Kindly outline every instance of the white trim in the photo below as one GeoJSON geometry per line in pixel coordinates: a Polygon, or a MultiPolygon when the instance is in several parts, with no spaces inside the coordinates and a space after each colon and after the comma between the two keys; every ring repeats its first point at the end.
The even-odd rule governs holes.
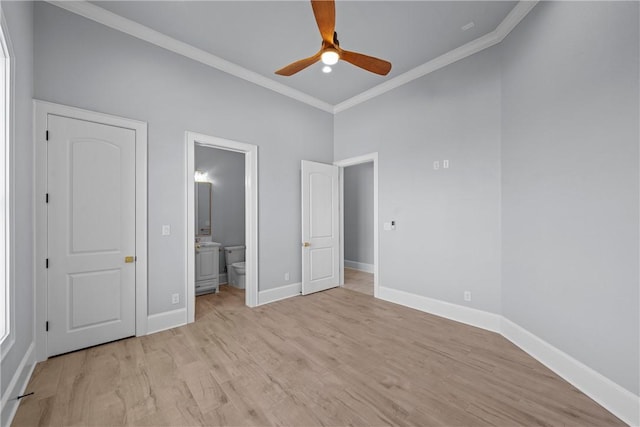
{"type": "Polygon", "coordinates": [[[340,272],[339,276],[340,280],[339,285],[344,286],[344,268],[345,264],[344,257],[344,168],[350,166],[371,162],[373,163],[373,208],[374,212],[373,225],[374,265],[373,263],[374,285],[374,297],[379,298],[380,289],[379,280],[379,224],[378,183],[378,152],[371,153],[333,162],[334,165],[339,167],[339,180],[340,202],[339,200],[340,220],[340,272]]]}
{"type": "Polygon", "coordinates": [[[354,106],[371,99],[426,75],[490,47],[501,42],[530,11],[539,2],[525,0],[519,2],[495,30],[429,61],[415,68],[382,83],[334,106],[333,110],[334,114],[344,111],[354,106]]]}
{"type": "Polygon", "coordinates": [[[47,0],[51,4],[152,44],[199,62],[234,76],[248,81],[324,111],[336,114],[446,66],[501,42],[538,2],[537,0],[521,0],[493,31],[415,68],[397,76],[338,104],[333,105],[267,77],[230,62],[210,53],[178,40],[131,20],[125,18],[84,0],[80,1],[61,1],[47,0]]]}
{"type": "Polygon", "coordinates": [[[374,264],[363,263],[361,262],[348,260],[344,260],[344,267],[353,269],[369,273],[373,273],[374,271],[374,264]]]}
{"type": "Polygon", "coordinates": [[[260,86],[332,114],[333,110],[332,105],[305,93],[221,58],[217,56],[171,37],[131,20],[118,15],[86,1],[49,1],[51,4],[109,27],[116,30],[173,52],[260,86]]]}
{"type": "Polygon", "coordinates": [[[301,282],[280,286],[276,288],[260,291],[258,299],[260,305],[262,305],[285,299],[292,297],[301,295],[302,290],[302,286],[301,282]]]}
{"type": "Polygon", "coordinates": [[[15,398],[20,395],[24,394],[36,364],[35,357],[35,342],[31,342],[29,347],[13,375],[1,399],[0,414],[0,425],[10,426],[12,422],[19,405],[19,401],[15,398]]]}
{"type": "Polygon", "coordinates": [[[210,147],[243,153],[245,158],[245,221],[246,273],[245,304],[250,307],[258,306],[258,150],[258,146],[187,131],[185,135],[186,145],[186,159],[185,194],[186,214],[185,235],[186,269],[185,292],[187,303],[187,322],[192,323],[195,319],[195,254],[193,247],[195,240],[195,229],[194,222],[195,202],[193,193],[195,166],[194,152],[196,143],[210,147]]]}
{"type": "Polygon", "coordinates": [[[501,334],[520,348],[591,398],[606,409],[630,425],[637,427],[640,423],[640,398],[586,365],[553,346],[510,320],[502,317],[501,334]]]}
{"type": "Polygon", "coordinates": [[[187,324],[187,311],[184,307],[182,308],[165,312],[149,315],[147,319],[147,335],[148,335],[177,327],[187,324]]]}
{"type": "Polygon", "coordinates": [[[136,229],[136,315],[136,336],[147,335],[147,298],[148,294],[147,273],[148,266],[147,249],[147,123],[121,117],[38,100],[34,100],[34,114],[35,126],[34,137],[36,154],[35,159],[35,191],[34,195],[36,216],[34,261],[35,269],[35,324],[36,360],[41,361],[47,359],[47,337],[44,326],[47,319],[47,274],[44,261],[47,256],[47,218],[44,197],[47,190],[47,151],[45,137],[47,126],[47,115],[52,114],[119,127],[135,131],[136,158],[136,211],[135,215],[136,229]]]}
{"type": "Polygon", "coordinates": [[[384,287],[380,287],[379,298],[391,302],[466,324],[494,332],[500,332],[501,316],[496,314],[439,300],[399,290],[384,287]]]}

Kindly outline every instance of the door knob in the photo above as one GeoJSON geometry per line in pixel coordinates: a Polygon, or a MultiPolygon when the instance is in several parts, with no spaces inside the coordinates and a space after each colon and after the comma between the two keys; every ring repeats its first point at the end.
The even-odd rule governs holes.
{"type": "Polygon", "coordinates": [[[303,245],[303,247],[308,247],[312,245],[308,242],[304,242],[303,245]]]}

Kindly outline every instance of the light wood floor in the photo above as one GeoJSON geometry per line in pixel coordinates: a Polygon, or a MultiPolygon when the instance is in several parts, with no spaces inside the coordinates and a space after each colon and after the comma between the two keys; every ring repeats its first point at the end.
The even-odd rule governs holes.
{"type": "Polygon", "coordinates": [[[373,296],[374,294],[374,285],[373,274],[358,270],[349,268],[344,268],[344,288],[352,290],[373,296]]]}
{"type": "Polygon", "coordinates": [[[533,425],[615,426],[623,423],[499,335],[375,299],[354,291],[338,288],[308,296],[292,298],[253,309],[245,308],[243,292],[223,285],[219,295],[207,295],[197,298],[197,322],[186,326],[140,338],[132,338],[57,357],[38,364],[26,392],[36,393],[22,400],[13,425],[223,425],[346,426],[416,425],[420,426],[533,425]]]}

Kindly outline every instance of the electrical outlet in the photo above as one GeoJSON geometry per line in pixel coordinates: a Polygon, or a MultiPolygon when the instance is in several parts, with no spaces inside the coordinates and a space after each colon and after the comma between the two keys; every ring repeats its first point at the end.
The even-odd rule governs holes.
{"type": "Polygon", "coordinates": [[[162,234],[163,236],[167,236],[171,234],[171,230],[170,225],[163,225],[162,228],[162,234]]]}
{"type": "Polygon", "coordinates": [[[172,304],[178,304],[179,302],[179,294],[177,293],[173,294],[172,295],[172,304]]]}
{"type": "Polygon", "coordinates": [[[447,169],[448,167],[449,169],[449,160],[443,160],[443,168],[447,169]]]}
{"type": "Polygon", "coordinates": [[[290,276],[289,272],[286,272],[284,275],[284,280],[286,281],[290,280],[290,276]]]}
{"type": "Polygon", "coordinates": [[[464,300],[467,301],[471,301],[472,297],[471,295],[471,291],[464,291],[464,300]]]}
{"type": "Polygon", "coordinates": [[[438,170],[439,168],[439,161],[434,161],[433,164],[433,168],[434,170],[438,170]]]}

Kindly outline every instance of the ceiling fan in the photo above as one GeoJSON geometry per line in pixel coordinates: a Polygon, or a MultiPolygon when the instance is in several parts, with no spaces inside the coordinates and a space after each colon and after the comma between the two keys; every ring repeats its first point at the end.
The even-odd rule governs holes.
{"type": "Polygon", "coordinates": [[[391,63],[381,59],[358,53],[345,50],[340,48],[335,29],[335,0],[311,0],[312,6],[316,21],[322,37],[322,44],[321,48],[315,55],[292,63],[276,71],[276,74],[284,76],[290,76],[304,69],[320,60],[327,65],[335,65],[340,59],[371,72],[381,75],[387,75],[391,69],[391,63]]]}

